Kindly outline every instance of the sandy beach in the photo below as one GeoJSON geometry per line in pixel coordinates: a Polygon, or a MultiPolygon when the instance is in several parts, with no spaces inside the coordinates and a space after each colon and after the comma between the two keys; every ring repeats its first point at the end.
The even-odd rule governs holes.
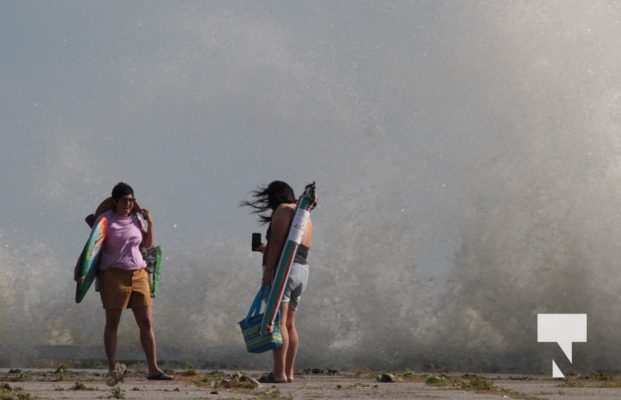
{"type": "Polygon", "coordinates": [[[554,380],[546,376],[448,373],[415,373],[410,371],[398,372],[313,370],[300,371],[295,382],[288,384],[264,384],[256,381],[263,373],[255,371],[222,371],[186,369],[182,370],[169,370],[177,378],[173,381],[147,381],[144,370],[130,368],[123,382],[111,387],[105,383],[105,370],[72,369],[61,366],[56,369],[0,369],[0,400],[45,399],[152,399],[160,400],[177,399],[332,399],[336,398],[359,399],[497,399],[549,400],[564,399],[580,400],[621,398],[621,376],[601,374],[571,376],[564,380],[554,380]]]}

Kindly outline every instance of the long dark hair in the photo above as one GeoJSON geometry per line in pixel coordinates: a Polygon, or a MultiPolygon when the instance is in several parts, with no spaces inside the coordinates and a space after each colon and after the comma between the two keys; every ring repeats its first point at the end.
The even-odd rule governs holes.
{"type": "Polygon", "coordinates": [[[263,224],[271,222],[273,212],[280,204],[287,203],[296,203],[296,200],[293,189],[286,183],[281,181],[274,181],[265,187],[258,187],[255,191],[251,192],[252,199],[240,202],[240,206],[248,206],[253,209],[252,213],[258,215],[259,221],[263,224]]]}

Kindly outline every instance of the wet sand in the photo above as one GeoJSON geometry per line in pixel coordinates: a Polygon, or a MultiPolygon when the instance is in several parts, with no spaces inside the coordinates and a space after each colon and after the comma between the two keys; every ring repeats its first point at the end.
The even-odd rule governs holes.
{"type": "Polygon", "coordinates": [[[478,400],[493,399],[554,400],[561,399],[584,400],[621,398],[621,376],[598,374],[570,377],[565,380],[555,380],[545,376],[447,373],[386,373],[371,371],[349,371],[311,370],[301,371],[294,383],[284,384],[259,383],[254,379],[263,375],[256,371],[215,371],[190,369],[169,371],[177,378],[173,381],[147,381],[144,370],[130,369],[124,381],[111,388],[105,384],[105,370],[90,370],[61,368],[55,369],[0,369],[0,400],[17,399],[165,399],[333,399],[337,398],[354,399],[451,399],[478,400]]]}

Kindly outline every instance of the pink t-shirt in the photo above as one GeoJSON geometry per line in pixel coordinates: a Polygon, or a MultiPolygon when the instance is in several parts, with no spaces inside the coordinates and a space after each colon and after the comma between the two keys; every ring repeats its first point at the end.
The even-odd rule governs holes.
{"type": "Polygon", "coordinates": [[[104,217],[108,218],[108,228],[99,265],[99,270],[105,270],[111,267],[126,270],[136,270],[147,267],[139,248],[142,241],[142,234],[141,229],[143,226],[142,222],[135,213],[126,218],[120,217],[113,211],[107,211],[99,218],[104,217]]]}

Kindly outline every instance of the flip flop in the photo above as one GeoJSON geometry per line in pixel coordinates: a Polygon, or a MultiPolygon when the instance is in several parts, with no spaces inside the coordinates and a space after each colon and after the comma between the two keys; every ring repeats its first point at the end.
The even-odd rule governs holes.
{"type": "Polygon", "coordinates": [[[169,381],[174,380],[174,377],[165,373],[161,371],[158,372],[158,373],[154,375],[148,376],[147,377],[148,380],[162,380],[169,381]]]}
{"type": "Polygon", "coordinates": [[[288,383],[288,381],[286,380],[276,380],[274,375],[271,371],[270,373],[260,378],[259,377],[259,382],[264,383],[275,383],[279,384],[284,383],[288,383]]]}

